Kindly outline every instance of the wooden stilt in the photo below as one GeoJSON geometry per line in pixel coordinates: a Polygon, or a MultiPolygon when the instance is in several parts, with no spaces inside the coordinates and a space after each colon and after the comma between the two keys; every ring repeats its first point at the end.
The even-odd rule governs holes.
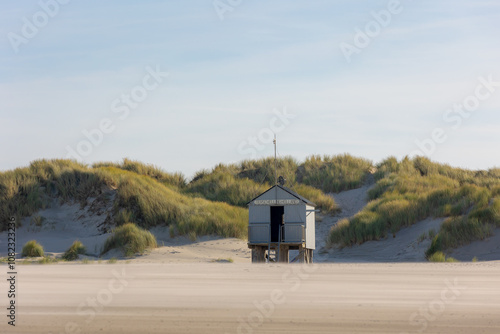
{"type": "Polygon", "coordinates": [[[252,263],[258,263],[265,262],[265,248],[260,246],[255,246],[252,250],[252,263]]]}
{"type": "Polygon", "coordinates": [[[300,246],[299,247],[299,255],[298,262],[301,263],[305,263],[306,261],[306,253],[307,249],[305,249],[302,245],[300,246]]]}
{"type": "Polygon", "coordinates": [[[287,245],[280,245],[279,258],[279,262],[284,263],[289,263],[289,246],[287,245]]]}

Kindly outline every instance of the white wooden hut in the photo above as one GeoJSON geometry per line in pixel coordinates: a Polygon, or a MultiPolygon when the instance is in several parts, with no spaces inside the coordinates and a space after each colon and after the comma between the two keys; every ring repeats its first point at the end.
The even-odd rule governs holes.
{"type": "Polygon", "coordinates": [[[289,263],[289,250],[298,250],[299,254],[294,260],[301,262],[312,263],[315,246],[315,204],[306,199],[290,189],[278,184],[258,196],[248,203],[249,209],[248,245],[252,252],[252,262],[263,262],[268,261],[289,263]]]}

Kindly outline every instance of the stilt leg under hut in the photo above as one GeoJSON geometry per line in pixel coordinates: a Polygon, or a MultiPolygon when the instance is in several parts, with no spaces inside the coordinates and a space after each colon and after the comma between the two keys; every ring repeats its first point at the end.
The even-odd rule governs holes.
{"type": "Polygon", "coordinates": [[[266,262],[265,257],[265,252],[266,248],[262,246],[254,246],[252,249],[251,254],[252,252],[252,263],[261,263],[266,262]]]}

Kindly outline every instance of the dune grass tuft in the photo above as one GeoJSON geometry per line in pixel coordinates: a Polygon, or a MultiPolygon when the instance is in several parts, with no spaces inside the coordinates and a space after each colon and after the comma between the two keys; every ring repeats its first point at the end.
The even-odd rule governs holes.
{"type": "Polygon", "coordinates": [[[441,251],[443,249],[443,245],[442,238],[440,234],[438,234],[432,239],[430,247],[427,249],[425,253],[426,259],[429,259],[434,254],[441,251]]]}
{"type": "Polygon", "coordinates": [[[22,256],[25,257],[43,257],[44,255],[44,251],[43,246],[37,243],[36,240],[33,240],[29,241],[23,246],[22,251],[22,256]]]}
{"type": "Polygon", "coordinates": [[[143,253],[148,249],[156,248],[157,246],[156,238],[148,231],[141,229],[131,222],[116,228],[113,235],[108,238],[105,243],[101,255],[112,249],[118,249],[122,251],[125,256],[132,256],[138,253],[143,253]]]}
{"type": "Polygon", "coordinates": [[[85,254],[86,250],[85,246],[80,241],[76,240],[75,240],[68,250],[63,254],[62,258],[67,261],[72,261],[78,259],[80,254],[85,254]]]}
{"type": "Polygon", "coordinates": [[[428,260],[431,262],[459,262],[459,261],[452,257],[447,257],[443,252],[439,251],[436,252],[430,256],[428,260]]]}

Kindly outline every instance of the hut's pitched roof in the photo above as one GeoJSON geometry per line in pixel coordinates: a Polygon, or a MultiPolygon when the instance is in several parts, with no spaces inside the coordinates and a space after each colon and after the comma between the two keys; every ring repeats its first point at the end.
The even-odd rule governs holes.
{"type": "Polygon", "coordinates": [[[264,192],[260,194],[247,203],[248,206],[251,202],[252,202],[257,199],[261,196],[268,192],[277,187],[277,188],[281,189],[286,192],[295,197],[301,201],[307,204],[315,207],[316,205],[312,202],[288,188],[280,185],[275,185],[273,186],[264,192]]]}

